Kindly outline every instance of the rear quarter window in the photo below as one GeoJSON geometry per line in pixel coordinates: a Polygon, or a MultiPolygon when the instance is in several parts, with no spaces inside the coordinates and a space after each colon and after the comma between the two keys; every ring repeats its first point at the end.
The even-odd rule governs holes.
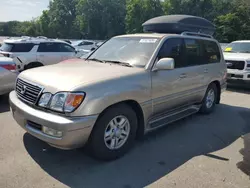
{"type": "Polygon", "coordinates": [[[34,46],[36,44],[30,43],[5,43],[1,46],[1,50],[7,52],[30,52],[34,46]]]}
{"type": "Polygon", "coordinates": [[[204,50],[204,58],[206,63],[208,64],[215,63],[219,63],[221,61],[221,57],[220,50],[216,42],[212,41],[208,41],[204,40],[203,42],[204,50]]]}

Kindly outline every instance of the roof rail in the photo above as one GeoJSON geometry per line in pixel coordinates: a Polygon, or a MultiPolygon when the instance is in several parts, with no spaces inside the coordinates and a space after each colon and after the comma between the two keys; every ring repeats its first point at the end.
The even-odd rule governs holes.
{"type": "Polygon", "coordinates": [[[201,33],[191,32],[184,32],[180,34],[183,36],[198,36],[208,38],[213,38],[213,36],[201,33]]]}
{"type": "Polygon", "coordinates": [[[35,38],[44,39],[49,39],[47,37],[43,36],[38,36],[35,38]]]}

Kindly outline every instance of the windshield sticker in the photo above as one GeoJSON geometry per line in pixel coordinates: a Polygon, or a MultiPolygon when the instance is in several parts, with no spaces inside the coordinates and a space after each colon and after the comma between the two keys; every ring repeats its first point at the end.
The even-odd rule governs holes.
{"type": "Polygon", "coordinates": [[[225,49],[225,52],[229,52],[233,50],[231,49],[233,48],[229,47],[225,49]]]}
{"type": "Polygon", "coordinates": [[[140,43],[156,43],[157,41],[157,39],[142,39],[141,38],[140,43]]]}

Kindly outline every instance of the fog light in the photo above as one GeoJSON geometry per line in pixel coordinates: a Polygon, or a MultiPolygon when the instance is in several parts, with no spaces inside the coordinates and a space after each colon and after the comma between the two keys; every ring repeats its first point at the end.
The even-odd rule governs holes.
{"type": "Polygon", "coordinates": [[[43,126],[43,130],[42,128],[43,132],[44,133],[51,136],[60,138],[61,136],[62,138],[62,131],[58,131],[54,129],[47,127],[43,126]]]}

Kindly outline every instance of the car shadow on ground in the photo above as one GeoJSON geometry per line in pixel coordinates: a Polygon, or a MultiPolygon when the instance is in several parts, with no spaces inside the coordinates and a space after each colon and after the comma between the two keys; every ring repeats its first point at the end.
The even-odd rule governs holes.
{"type": "MultiPolygon", "coordinates": [[[[26,133],[23,138],[24,145],[29,154],[40,167],[51,176],[69,187],[86,187],[90,188],[95,187],[103,187],[116,188],[120,187],[124,188],[141,187],[147,186],[165,176],[194,157],[202,155],[212,158],[215,160],[226,161],[230,160],[230,156],[216,156],[210,153],[224,148],[228,146],[243,135],[250,133],[250,118],[249,120],[250,109],[230,106],[221,103],[213,114],[207,116],[199,115],[194,115],[172,124],[167,127],[158,130],[148,135],[142,140],[137,142],[134,149],[122,158],[111,162],[104,162],[96,161],[87,156],[83,150],[64,151],[53,148],[26,133]]],[[[249,141],[247,144],[244,148],[249,148],[249,141]]]]}
{"type": "Polygon", "coordinates": [[[244,85],[240,84],[242,85],[231,84],[228,84],[227,89],[227,91],[241,93],[246,94],[250,94],[250,84],[249,86],[245,84],[244,85]]]}
{"type": "Polygon", "coordinates": [[[11,109],[9,107],[9,103],[8,99],[9,95],[7,94],[5,95],[0,96],[0,113],[7,112],[11,109]]]}

